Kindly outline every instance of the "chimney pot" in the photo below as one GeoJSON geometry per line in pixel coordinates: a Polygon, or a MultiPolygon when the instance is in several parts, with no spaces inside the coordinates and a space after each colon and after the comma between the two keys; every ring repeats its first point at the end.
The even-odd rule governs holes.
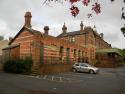
{"type": "Polygon", "coordinates": [[[48,33],[49,29],[49,26],[44,26],[44,34],[47,35],[48,35],[49,31],[48,33]]]}

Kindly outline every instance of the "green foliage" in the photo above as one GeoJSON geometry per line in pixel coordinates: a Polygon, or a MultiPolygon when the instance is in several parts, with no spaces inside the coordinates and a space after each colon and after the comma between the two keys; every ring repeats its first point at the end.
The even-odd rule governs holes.
{"type": "Polygon", "coordinates": [[[122,33],[125,34],[125,27],[122,27],[121,30],[122,33]]]}
{"type": "Polygon", "coordinates": [[[94,64],[102,64],[100,63],[102,62],[98,61],[94,64]]]}
{"type": "Polygon", "coordinates": [[[12,60],[7,61],[4,65],[4,70],[5,72],[16,73],[28,74],[31,73],[32,61],[32,59],[30,58],[25,58],[27,59],[12,60]]]}
{"type": "Polygon", "coordinates": [[[125,57],[125,49],[119,49],[120,53],[125,57]]]}

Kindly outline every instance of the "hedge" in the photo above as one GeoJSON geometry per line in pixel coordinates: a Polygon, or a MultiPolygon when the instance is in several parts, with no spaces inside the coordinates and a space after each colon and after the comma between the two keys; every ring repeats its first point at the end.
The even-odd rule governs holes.
{"type": "Polygon", "coordinates": [[[14,73],[18,73],[27,74],[31,73],[32,61],[32,59],[30,58],[25,58],[25,59],[11,60],[7,61],[4,65],[4,70],[5,72],[14,73]]]}

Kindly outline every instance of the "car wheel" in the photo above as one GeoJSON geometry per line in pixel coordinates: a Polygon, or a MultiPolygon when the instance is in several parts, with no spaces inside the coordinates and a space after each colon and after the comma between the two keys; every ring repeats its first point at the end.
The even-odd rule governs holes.
{"type": "Polygon", "coordinates": [[[90,74],[94,74],[96,73],[92,70],[90,70],[89,72],[90,74]]]}
{"type": "Polygon", "coordinates": [[[75,69],[73,69],[73,72],[77,72],[77,70],[75,69]]]}

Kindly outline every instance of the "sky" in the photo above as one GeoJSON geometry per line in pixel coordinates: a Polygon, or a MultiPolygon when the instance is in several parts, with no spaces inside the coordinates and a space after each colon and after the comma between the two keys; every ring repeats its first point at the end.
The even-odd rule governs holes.
{"type": "Polygon", "coordinates": [[[43,4],[45,0],[0,0],[0,36],[4,36],[5,39],[8,39],[10,36],[13,37],[16,35],[23,26],[24,24],[24,18],[25,12],[30,11],[32,14],[32,20],[31,25],[32,23],[32,28],[36,29],[42,32],[43,32],[43,27],[45,26],[49,26],[50,30],[49,29],[49,34],[55,36],[59,35],[62,31],[62,27],[65,21],[68,30],[66,31],[71,32],[78,30],[80,30],[80,24],[82,20],[84,25],[85,26],[89,26],[93,27],[95,24],[98,33],[103,33],[104,35],[104,40],[111,44],[113,46],[111,47],[120,48],[122,49],[125,48],[125,38],[121,32],[120,29],[123,25],[124,26],[125,21],[122,21],[121,18],[121,9],[123,5],[124,7],[123,0],[115,0],[115,2],[111,3],[110,0],[98,0],[99,3],[100,1],[101,7],[101,13],[97,15],[93,12],[91,10],[91,3],[88,7],[82,6],[84,5],[80,2],[79,2],[74,5],[77,5],[80,10],[79,14],[75,18],[72,16],[71,15],[69,9],[71,6],[69,2],[62,2],[64,0],[60,0],[61,2],[57,2],[43,4]],[[88,13],[92,13],[93,15],[93,17],[89,18],[87,16],[88,13]]]}

